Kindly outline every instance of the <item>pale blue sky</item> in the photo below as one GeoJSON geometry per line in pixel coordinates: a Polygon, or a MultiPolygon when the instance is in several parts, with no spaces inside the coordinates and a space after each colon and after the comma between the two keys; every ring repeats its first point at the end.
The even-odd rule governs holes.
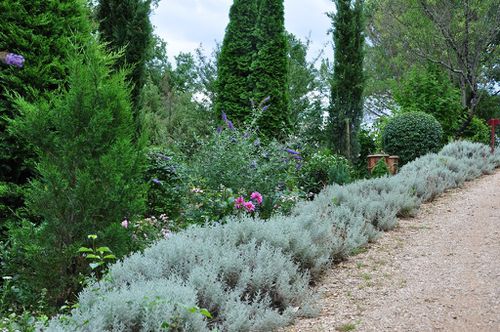
{"type": "MultiPolygon", "coordinates": [[[[170,60],[180,52],[191,52],[201,44],[205,50],[210,50],[215,46],[215,41],[222,42],[228,19],[229,9],[233,0],[161,0],[151,19],[155,28],[155,32],[167,42],[167,50],[170,60]]],[[[309,58],[314,58],[326,44],[326,57],[332,58],[331,34],[327,36],[327,32],[331,26],[331,22],[325,13],[333,10],[334,6],[331,0],[285,0],[285,23],[287,30],[302,39],[310,35],[312,42],[309,58]]]]}

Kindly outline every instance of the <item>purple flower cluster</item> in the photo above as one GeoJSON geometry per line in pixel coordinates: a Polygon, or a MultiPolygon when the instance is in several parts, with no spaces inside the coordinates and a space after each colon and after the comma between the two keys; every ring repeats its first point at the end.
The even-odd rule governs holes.
{"type": "Polygon", "coordinates": [[[25,60],[23,56],[18,54],[11,53],[7,53],[4,60],[7,65],[11,65],[15,66],[19,68],[22,68],[24,64],[25,60]]]}
{"type": "MultiPolygon", "coordinates": [[[[226,112],[222,112],[221,117],[222,119],[226,124],[230,130],[235,130],[234,124],[228,119],[226,114],[224,113],[226,112]]],[[[222,131],[222,127],[219,132],[219,128],[217,131],[220,133],[222,131]]]]}
{"type": "Polygon", "coordinates": [[[302,166],[302,162],[301,164],[302,158],[302,157],[298,151],[288,148],[284,150],[291,155],[297,162],[296,167],[299,171],[302,166]]]}

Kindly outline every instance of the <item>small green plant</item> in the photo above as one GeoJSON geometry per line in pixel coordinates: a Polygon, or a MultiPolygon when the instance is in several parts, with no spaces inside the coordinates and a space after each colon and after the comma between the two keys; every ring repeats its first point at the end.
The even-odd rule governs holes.
{"type": "Polygon", "coordinates": [[[390,173],[389,169],[383,157],[380,159],[379,159],[372,170],[371,175],[372,178],[378,178],[387,175],[391,174],[390,173]]]}
{"type": "Polygon", "coordinates": [[[354,331],[356,329],[356,325],[353,323],[347,323],[342,325],[337,328],[337,331],[341,332],[345,332],[354,331]]]}
{"type": "Polygon", "coordinates": [[[366,247],[362,246],[354,248],[353,248],[351,252],[351,255],[354,256],[367,252],[369,250],[366,247]]]}
{"type": "MultiPolygon", "coordinates": [[[[165,330],[170,332],[177,331],[183,331],[182,323],[182,319],[179,318],[181,317],[174,317],[170,321],[166,321],[161,324],[161,328],[165,330]]],[[[213,318],[211,314],[208,310],[204,308],[200,308],[197,306],[193,306],[189,307],[185,307],[185,308],[190,314],[197,315],[201,315],[206,318],[211,319],[213,318]]]]}
{"type": "MultiPolygon", "coordinates": [[[[204,308],[200,308],[197,306],[192,306],[190,307],[186,307],[186,309],[189,313],[194,314],[194,315],[199,314],[206,318],[211,319],[213,318],[211,314],[208,310],[204,308]]],[[[175,321],[179,320],[175,318],[172,321],[168,322],[164,322],[161,324],[161,328],[166,330],[167,331],[180,331],[182,330],[181,323],[175,321]]]]}
{"type": "Polygon", "coordinates": [[[116,261],[116,256],[112,252],[109,247],[104,246],[96,247],[95,241],[98,235],[92,234],[87,236],[92,242],[92,247],[90,248],[82,246],[77,251],[82,254],[84,258],[90,261],[89,265],[92,270],[95,270],[99,268],[104,269],[106,264],[116,261]]]}

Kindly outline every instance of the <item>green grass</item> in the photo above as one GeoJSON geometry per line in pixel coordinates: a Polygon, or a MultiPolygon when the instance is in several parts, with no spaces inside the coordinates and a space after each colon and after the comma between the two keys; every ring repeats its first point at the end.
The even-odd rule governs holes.
{"type": "Polygon", "coordinates": [[[348,324],[344,324],[338,327],[337,326],[337,331],[341,332],[345,332],[354,331],[356,329],[356,325],[353,323],[346,323],[348,324]]]}
{"type": "Polygon", "coordinates": [[[351,255],[353,256],[364,253],[368,251],[368,248],[364,247],[359,247],[357,248],[356,248],[351,251],[351,255]]]}

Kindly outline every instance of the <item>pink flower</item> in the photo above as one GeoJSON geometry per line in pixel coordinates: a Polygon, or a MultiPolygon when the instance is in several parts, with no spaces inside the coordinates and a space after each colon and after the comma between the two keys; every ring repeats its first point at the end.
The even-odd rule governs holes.
{"type": "Polygon", "coordinates": [[[255,205],[250,201],[246,202],[244,202],[244,208],[245,208],[247,212],[254,212],[255,210],[255,205]]]}
{"type": "Polygon", "coordinates": [[[121,226],[125,228],[128,228],[128,221],[129,220],[125,219],[121,222],[121,226]]]}
{"type": "Polygon", "coordinates": [[[240,197],[236,198],[234,204],[235,202],[235,207],[236,209],[240,209],[244,206],[245,202],[245,201],[243,197],[244,196],[238,196],[240,197]]]}
{"type": "Polygon", "coordinates": [[[251,197],[250,195],[251,200],[255,200],[259,205],[262,204],[263,199],[261,194],[258,192],[252,192],[251,197]]]}

